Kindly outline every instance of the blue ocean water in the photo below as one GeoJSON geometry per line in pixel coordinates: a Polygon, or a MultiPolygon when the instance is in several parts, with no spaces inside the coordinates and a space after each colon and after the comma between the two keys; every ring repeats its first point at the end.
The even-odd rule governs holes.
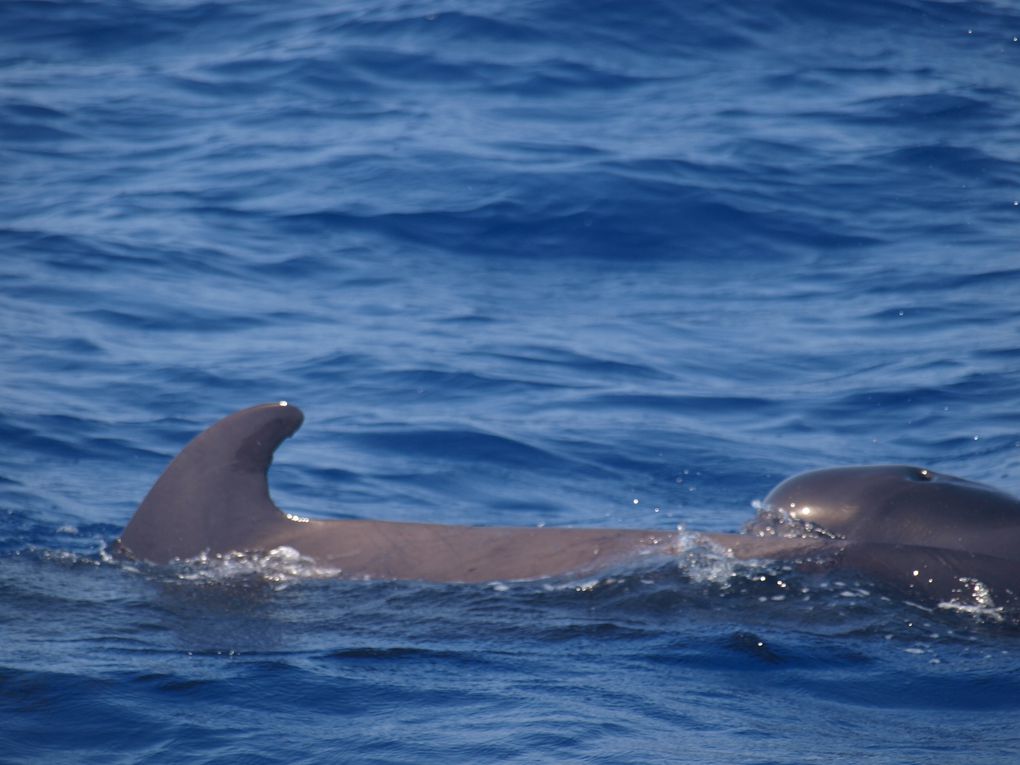
{"type": "Polygon", "coordinates": [[[1005,763],[1020,757],[1020,650],[1015,623],[907,602],[871,582],[768,569],[737,570],[711,557],[586,581],[462,586],[316,580],[277,564],[234,572],[137,570],[103,554],[168,461],[195,433],[231,410],[287,398],[306,411],[307,423],[279,452],[270,477],[276,503],[301,515],[497,525],[600,526],[737,530],[779,479],[816,466],[890,462],[918,463],[1020,492],[1020,8],[1004,0],[893,0],[630,3],[85,1],[65,3],[6,0],[0,15],[0,763],[758,763],[1005,763]]]}

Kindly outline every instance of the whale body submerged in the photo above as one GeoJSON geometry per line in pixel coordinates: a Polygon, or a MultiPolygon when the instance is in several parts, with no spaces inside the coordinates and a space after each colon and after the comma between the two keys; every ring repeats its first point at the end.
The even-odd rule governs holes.
{"type": "MultiPolygon", "coordinates": [[[[158,564],[210,555],[289,548],[344,577],[471,583],[588,575],[633,561],[676,556],[682,544],[675,532],[665,530],[486,527],[362,520],[308,520],[283,513],[271,500],[266,475],[276,448],[302,425],[304,415],[297,407],[281,402],[244,409],[216,422],[186,445],[151,489],[113,547],[122,556],[158,564]]],[[[695,542],[722,548],[735,559],[783,561],[818,569],[854,571],[892,586],[914,597],[933,602],[953,600],[999,606],[1015,604],[1020,587],[1020,500],[988,486],[912,466],[888,465],[816,470],[786,479],[767,496],[758,515],[741,533],[694,534],[695,542]]]]}

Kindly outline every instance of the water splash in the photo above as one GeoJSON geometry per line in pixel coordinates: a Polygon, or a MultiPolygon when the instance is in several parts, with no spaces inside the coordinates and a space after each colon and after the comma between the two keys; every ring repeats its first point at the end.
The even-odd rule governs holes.
{"type": "Polygon", "coordinates": [[[989,589],[984,583],[977,579],[962,576],[959,580],[963,588],[960,596],[938,603],[938,608],[957,612],[973,616],[980,620],[985,620],[997,623],[1005,621],[1004,608],[996,605],[989,589]]]}

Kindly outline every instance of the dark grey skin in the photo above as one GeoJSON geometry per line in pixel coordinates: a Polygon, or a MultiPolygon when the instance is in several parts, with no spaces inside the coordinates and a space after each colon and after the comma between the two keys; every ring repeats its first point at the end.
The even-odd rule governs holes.
{"type": "MultiPolygon", "coordinates": [[[[669,560],[683,545],[675,532],[659,530],[479,527],[359,520],[307,520],[281,513],[269,496],[267,474],[275,449],[301,426],[304,417],[298,408],[283,402],[252,407],[224,418],[193,439],[173,461],[147,495],[114,547],[121,555],[158,564],[232,552],[265,552],[287,546],[341,577],[396,579],[466,583],[582,576],[641,561],[669,560]]],[[[990,487],[909,466],[845,467],[809,472],[784,481],[769,494],[759,515],[741,534],[696,534],[696,542],[718,547],[739,560],[777,560],[812,568],[856,571],[925,600],[1012,604],[1020,585],[1020,500],[990,487]]]]}
{"type": "Polygon", "coordinates": [[[744,530],[760,539],[799,534],[802,539],[816,538],[818,547],[812,552],[828,559],[827,567],[860,572],[927,602],[958,601],[965,604],[1020,606],[1020,499],[989,486],[926,469],[902,465],[833,468],[813,471],[786,479],[769,493],[758,516],[744,530]]]}

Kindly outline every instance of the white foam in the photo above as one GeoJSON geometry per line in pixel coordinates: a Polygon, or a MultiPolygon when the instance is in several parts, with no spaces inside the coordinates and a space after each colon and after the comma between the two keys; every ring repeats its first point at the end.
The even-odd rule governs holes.
{"type": "Polygon", "coordinates": [[[176,577],[183,581],[227,581],[254,576],[265,581],[280,584],[286,584],[297,580],[335,578],[342,576],[343,571],[338,568],[321,566],[312,559],[302,555],[293,548],[282,545],[267,552],[253,553],[241,553],[235,552],[219,555],[204,554],[185,561],[175,561],[176,577]]]}

